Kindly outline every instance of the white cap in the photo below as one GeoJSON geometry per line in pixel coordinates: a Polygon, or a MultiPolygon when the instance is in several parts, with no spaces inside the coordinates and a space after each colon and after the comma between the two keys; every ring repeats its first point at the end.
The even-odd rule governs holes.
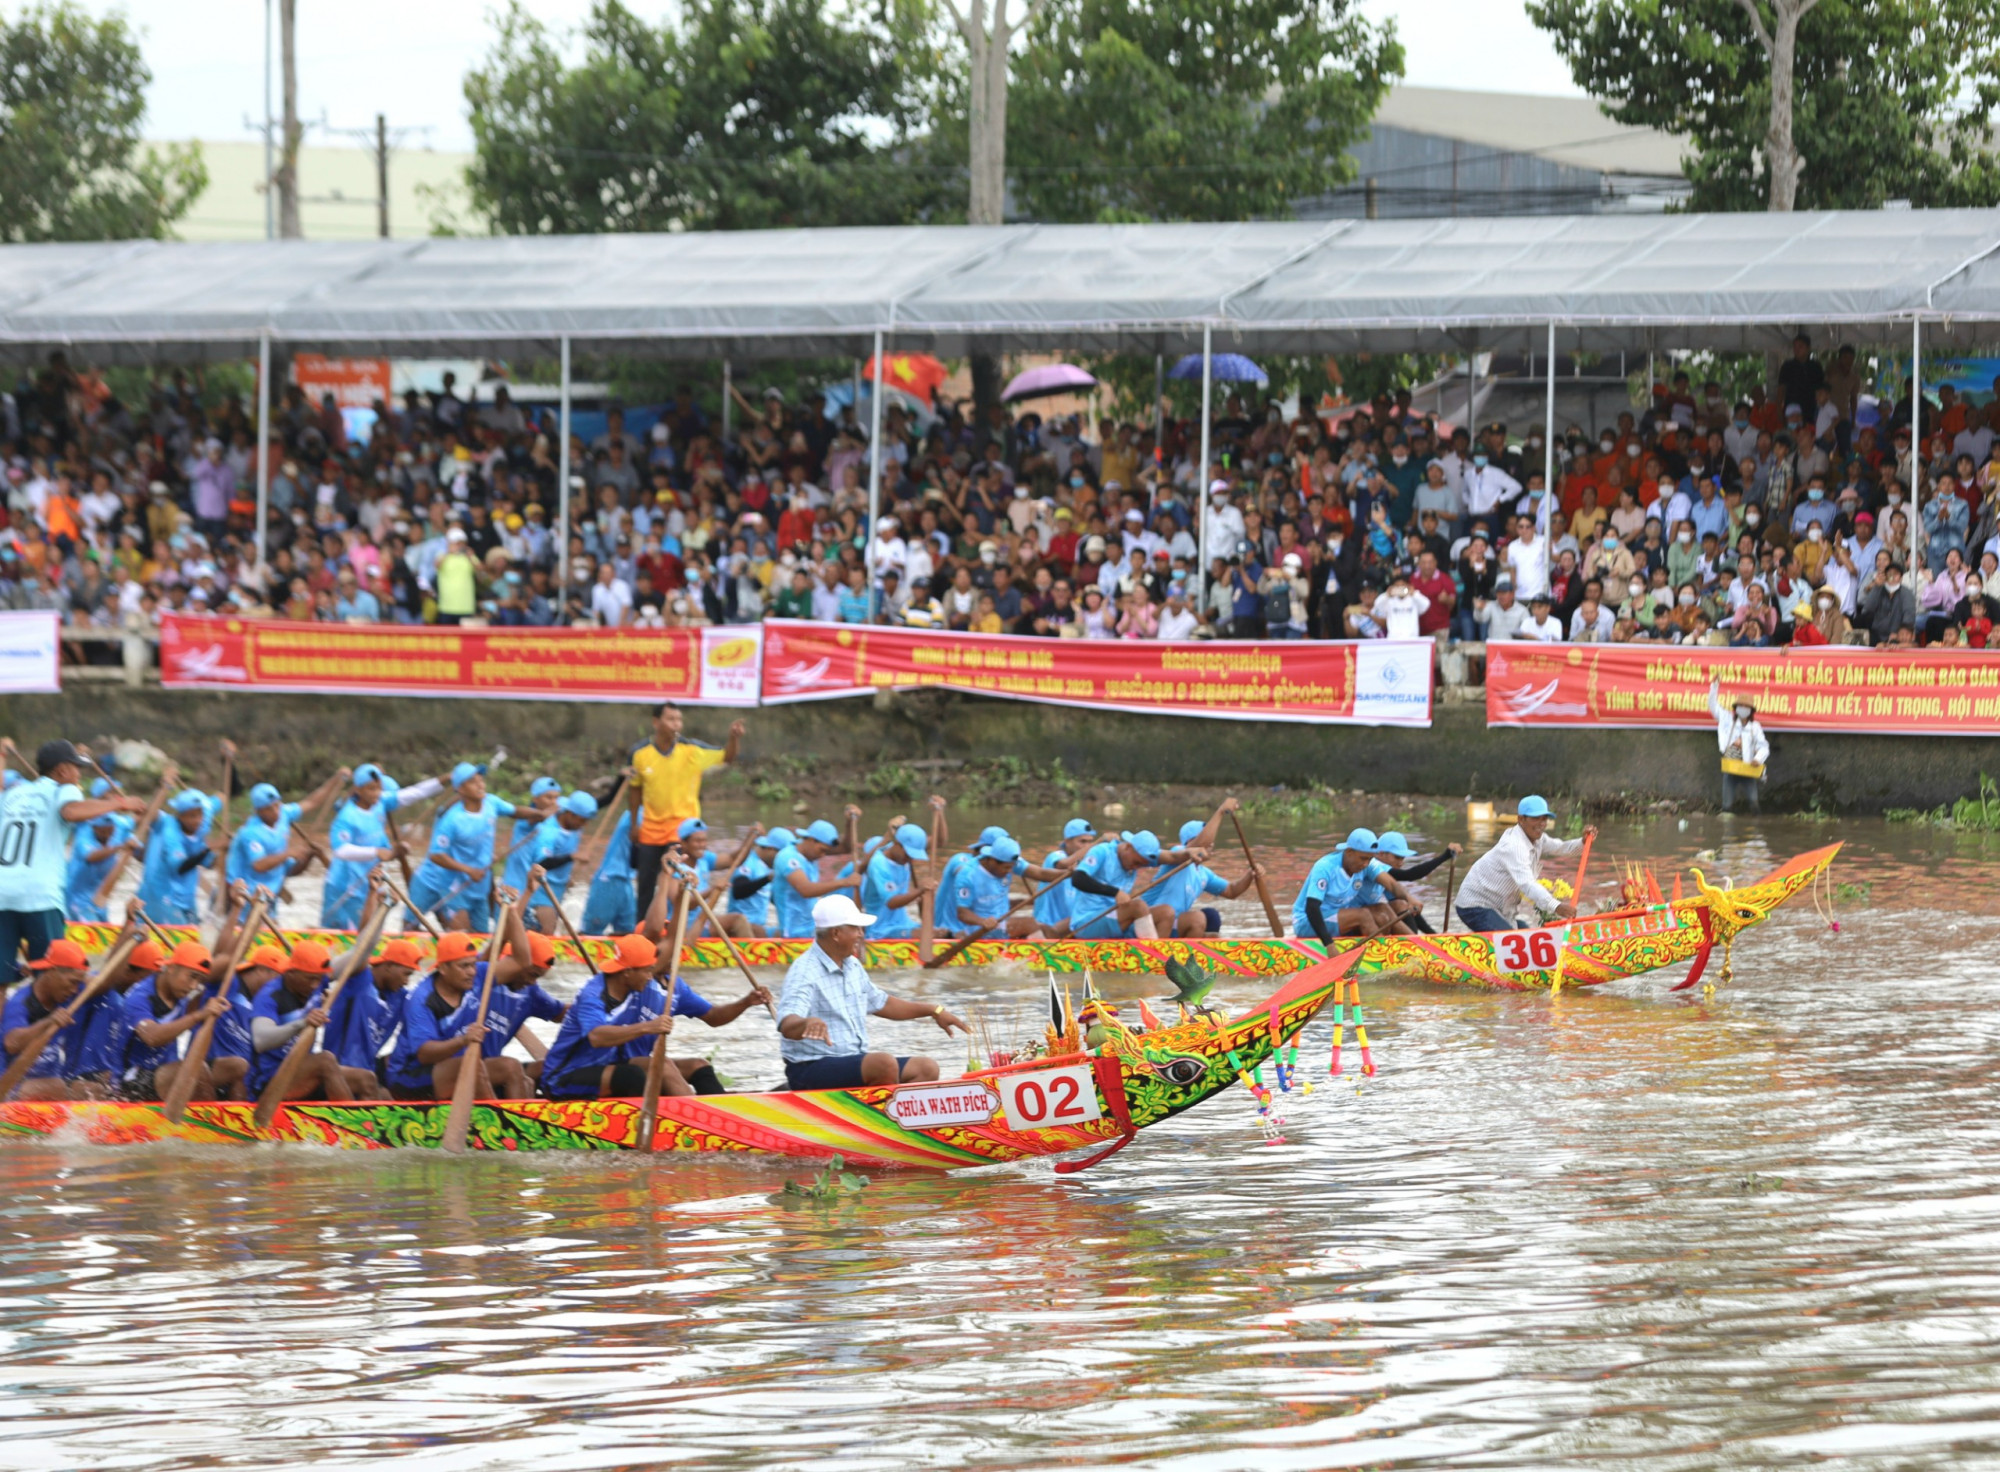
{"type": "Polygon", "coordinates": [[[816,901],[812,911],[812,920],[815,931],[845,926],[866,927],[874,923],[877,917],[863,913],[850,897],[837,893],[825,896],[816,901]]]}
{"type": "Polygon", "coordinates": [[[1218,493],[1227,493],[1230,489],[1230,483],[1225,479],[1218,478],[1211,482],[1209,489],[1211,495],[1218,493]]]}

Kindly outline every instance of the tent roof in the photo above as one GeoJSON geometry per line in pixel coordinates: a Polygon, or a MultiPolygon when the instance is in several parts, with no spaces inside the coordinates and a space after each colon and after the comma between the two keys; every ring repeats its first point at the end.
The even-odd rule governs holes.
{"type": "Polygon", "coordinates": [[[348,353],[536,355],[570,335],[575,350],[697,358],[863,354],[879,328],[899,347],[1188,351],[1212,328],[1217,350],[1312,351],[1538,346],[1553,319],[1565,349],[1776,347],[1799,328],[1897,342],[1918,311],[1956,341],[2000,341],[2000,210],[1964,210],[1199,224],[893,228],[360,242],[127,243],[0,246],[0,353],[23,359],[65,345],[98,362],[243,357],[266,330],[288,348],[348,353]]]}

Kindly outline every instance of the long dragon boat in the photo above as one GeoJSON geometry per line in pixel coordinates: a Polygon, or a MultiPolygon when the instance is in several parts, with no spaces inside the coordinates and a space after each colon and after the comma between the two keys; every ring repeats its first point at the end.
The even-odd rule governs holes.
{"type": "MultiPolygon", "coordinates": [[[[1334,954],[1358,954],[1356,976],[1391,974],[1434,983],[1517,990],[1549,990],[1559,977],[1563,986],[1597,986],[1688,962],[1696,963],[1675,989],[1695,985],[1718,945],[1727,956],[1735,937],[1823,878],[1839,849],[1837,844],[1800,854],[1753,884],[1719,888],[1692,870],[1693,894],[1651,904],[1634,905],[1533,931],[1342,938],[1334,954]]],[[[1016,963],[1061,974],[1154,974],[1172,959],[1240,976],[1281,977],[1314,966],[1326,957],[1321,943],[1287,938],[1220,937],[1206,940],[978,941],[952,959],[953,966],[996,966],[1016,963]]],[[[811,942],[785,939],[746,939],[736,945],[752,966],[787,967],[811,942]]],[[[867,944],[866,965],[879,970],[914,970],[920,965],[915,941],[880,941],[867,944]]],[[[732,968],[730,950],[720,939],[702,939],[683,948],[682,970],[732,968]]],[[[108,948],[118,932],[114,925],[72,924],[68,934],[93,955],[108,948]]],[[[609,940],[582,957],[567,938],[556,941],[558,960],[595,967],[613,948],[609,940]]],[[[288,939],[318,939],[336,951],[344,947],[343,933],[307,929],[285,932],[288,939]]],[[[196,938],[194,929],[164,928],[173,939],[196,938]]]]}
{"type": "MultiPolygon", "coordinates": [[[[1275,1059],[1281,1088],[1296,1065],[1295,1036],[1347,983],[1359,1024],[1358,988],[1350,976],[1361,957],[1353,953],[1318,960],[1287,978],[1272,995],[1230,1020],[1213,1011],[1195,1011],[1176,1024],[1140,1031],[1100,1015],[1087,1032],[1074,1016],[1039,1056],[971,1071],[957,1079],[889,1087],[661,1098],[652,1151],[844,1158],[877,1166],[948,1170],[1088,1151],[1085,1159],[1057,1161],[1058,1171],[1082,1170],[1122,1148],[1141,1131],[1218,1094],[1275,1059]]],[[[279,1106],[268,1128],[257,1127],[253,1103],[192,1103],[179,1121],[169,1121],[158,1103],[88,1102],[0,1102],[0,1136],[60,1136],[98,1145],[169,1141],[237,1145],[282,1142],[357,1149],[438,1148],[450,1108],[447,1102],[296,1102],[279,1106]]],[[[474,1104],[468,1140],[472,1148],[500,1151],[639,1150],[641,1102],[632,1098],[576,1101],[483,1101],[474,1104]]]]}

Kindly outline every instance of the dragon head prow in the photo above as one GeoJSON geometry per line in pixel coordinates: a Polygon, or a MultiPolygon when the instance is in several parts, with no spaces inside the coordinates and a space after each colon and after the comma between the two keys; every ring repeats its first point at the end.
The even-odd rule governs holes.
{"type": "Polygon", "coordinates": [[[1727,938],[1768,917],[1772,904],[1752,899],[1748,893],[1735,891],[1731,883],[1719,888],[1709,883],[1701,869],[1691,867],[1690,871],[1700,900],[1708,906],[1717,938],[1727,938]]]}

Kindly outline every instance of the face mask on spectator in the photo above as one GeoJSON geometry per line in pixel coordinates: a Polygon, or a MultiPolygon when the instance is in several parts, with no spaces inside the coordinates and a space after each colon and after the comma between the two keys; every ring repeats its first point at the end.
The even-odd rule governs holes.
{"type": "Polygon", "coordinates": [[[1695,591],[1690,587],[1683,587],[1678,594],[1678,602],[1683,606],[1691,606],[1696,600],[1695,591]]]}
{"type": "Polygon", "coordinates": [[[1692,531],[1684,529],[1677,533],[1677,541],[1684,546],[1692,543],[1693,539],[1693,535],[1692,531]]]}
{"type": "Polygon", "coordinates": [[[1813,541],[1817,541],[1822,540],[1824,534],[1821,526],[1817,523],[1812,523],[1808,529],[1808,538],[1813,541]]]}
{"type": "Polygon", "coordinates": [[[1606,550],[1612,550],[1617,548],[1618,544],[1617,539],[1615,535],[1606,535],[1603,540],[1603,545],[1606,550]]]}
{"type": "Polygon", "coordinates": [[[1482,468],[1488,464],[1488,456],[1483,453],[1475,453],[1472,458],[1475,466],[1482,468]]]}
{"type": "Polygon", "coordinates": [[[1640,447],[1635,443],[1627,446],[1626,451],[1628,458],[1637,459],[1640,452],[1640,447]]]}
{"type": "Polygon", "coordinates": [[[1606,436],[1600,439],[1600,448],[1602,453],[1607,454],[1612,453],[1615,448],[1616,442],[1614,438],[1606,436]]]}
{"type": "Polygon", "coordinates": [[[1637,599],[1645,595],[1646,589],[1644,583],[1635,581],[1629,584],[1629,591],[1630,595],[1633,599],[1637,599]]]}
{"type": "Polygon", "coordinates": [[[1966,591],[1968,597],[1979,597],[1982,592],[1982,585],[1976,581],[1967,582],[1966,591]]]}
{"type": "Polygon", "coordinates": [[[1745,523],[1749,526],[1754,526],[1758,525],[1761,519],[1760,513],[1754,509],[1745,513],[1745,523]]]}
{"type": "Polygon", "coordinates": [[[1739,704],[1734,707],[1734,714],[1738,721],[1748,721],[1752,714],[1752,708],[1747,705],[1739,704]]]}
{"type": "Polygon", "coordinates": [[[1900,491],[1896,492],[1891,492],[1888,497],[1888,504],[1892,507],[1896,507],[1901,505],[1904,498],[1900,491]]]}

